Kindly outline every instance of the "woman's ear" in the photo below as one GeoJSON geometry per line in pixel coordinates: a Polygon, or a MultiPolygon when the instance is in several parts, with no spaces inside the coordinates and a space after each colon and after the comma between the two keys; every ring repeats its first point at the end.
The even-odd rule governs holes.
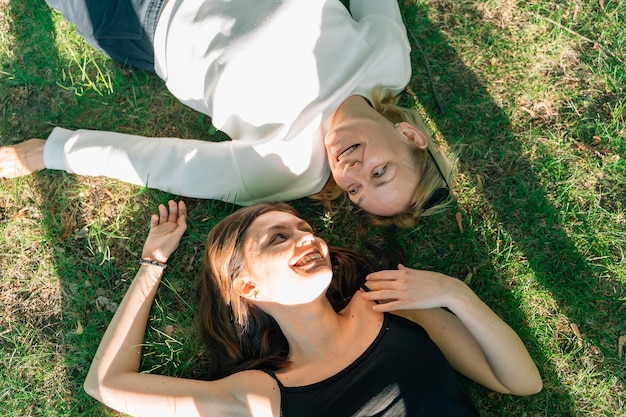
{"type": "Polygon", "coordinates": [[[233,286],[236,292],[241,296],[245,298],[254,300],[257,297],[259,290],[253,282],[247,278],[241,277],[237,277],[233,282],[233,286]]]}
{"type": "Polygon", "coordinates": [[[428,140],[426,135],[422,131],[411,124],[407,122],[402,122],[397,124],[396,125],[396,129],[412,143],[416,146],[421,149],[426,149],[428,146],[428,140]]]}

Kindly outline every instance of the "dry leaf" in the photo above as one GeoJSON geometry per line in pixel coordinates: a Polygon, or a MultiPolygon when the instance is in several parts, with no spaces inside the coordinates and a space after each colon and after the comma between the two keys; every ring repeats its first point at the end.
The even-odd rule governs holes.
{"type": "Polygon", "coordinates": [[[83,334],[84,329],[80,321],[77,322],[76,334],[79,335],[83,334]]]}
{"type": "Polygon", "coordinates": [[[580,348],[582,345],[582,339],[584,335],[582,335],[578,327],[575,323],[571,323],[570,326],[573,332],[577,338],[577,343],[580,348]]]}
{"type": "Polygon", "coordinates": [[[536,118],[536,113],[532,110],[524,106],[519,107],[533,118],[536,118]]]}
{"type": "Polygon", "coordinates": [[[622,358],[624,350],[624,347],[626,343],[626,335],[623,335],[619,337],[618,342],[618,355],[621,359],[622,358]]]}
{"type": "Polygon", "coordinates": [[[482,188],[483,182],[482,183],[482,178],[481,176],[477,174],[477,182],[476,186],[478,189],[482,188]]]}
{"type": "Polygon", "coordinates": [[[173,329],[174,331],[173,325],[167,325],[165,328],[165,333],[167,336],[171,336],[173,333],[173,329]]]}
{"type": "Polygon", "coordinates": [[[455,216],[458,227],[461,233],[463,233],[462,217],[461,213],[459,212],[457,212],[455,216]]]}
{"type": "Polygon", "coordinates": [[[465,284],[469,285],[473,277],[473,273],[474,272],[470,271],[465,278],[464,281],[465,284]]]}

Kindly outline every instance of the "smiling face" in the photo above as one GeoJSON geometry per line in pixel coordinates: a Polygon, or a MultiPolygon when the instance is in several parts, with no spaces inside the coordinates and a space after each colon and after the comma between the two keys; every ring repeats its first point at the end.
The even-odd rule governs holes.
{"type": "Polygon", "coordinates": [[[420,130],[409,124],[403,122],[396,126],[381,116],[371,118],[367,117],[351,118],[336,124],[325,136],[325,144],[331,172],[337,185],[347,193],[352,201],[368,212],[380,216],[391,216],[403,211],[410,203],[419,180],[413,163],[412,152],[415,147],[425,149],[428,145],[426,137],[420,130]]]}
{"type": "Polygon", "coordinates": [[[243,253],[244,269],[238,278],[238,285],[241,293],[252,300],[270,302],[286,305],[293,305],[306,303],[324,295],[332,279],[332,271],[327,244],[321,239],[316,237],[308,223],[293,214],[277,211],[272,211],[261,215],[254,220],[245,233],[243,253]]]}

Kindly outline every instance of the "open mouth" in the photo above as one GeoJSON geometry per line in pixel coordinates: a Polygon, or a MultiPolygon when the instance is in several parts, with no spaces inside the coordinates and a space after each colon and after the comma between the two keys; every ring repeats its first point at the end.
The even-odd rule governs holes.
{"type": "Polygon", "coordinates": [[[307,254],[298,260],[295,264],[296,267],[301,267],[318,260],[323,258],[321,253],[317,252],[312,252],[307,254]]]}
{"type": "Polygon", "coordinates": [[[354,151],[359,145],[360,144],[356,144],[349,147],[337,155],[337,161],[339,161],[354,151]]]}

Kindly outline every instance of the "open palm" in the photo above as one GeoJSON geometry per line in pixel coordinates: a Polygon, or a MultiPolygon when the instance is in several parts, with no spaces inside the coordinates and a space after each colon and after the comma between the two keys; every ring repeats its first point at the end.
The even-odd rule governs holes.
{"type": "Polygon", "coordinates": [[[185,203],[182,201],[177,202],[170,200],[167,206],[160,204],[158,209],[159,213],[152,215],[149,233],[144,245],[141,258],[166,263],[170,255],[176,250],[187,227],[186,219],[187,211],[185,203]]]}

